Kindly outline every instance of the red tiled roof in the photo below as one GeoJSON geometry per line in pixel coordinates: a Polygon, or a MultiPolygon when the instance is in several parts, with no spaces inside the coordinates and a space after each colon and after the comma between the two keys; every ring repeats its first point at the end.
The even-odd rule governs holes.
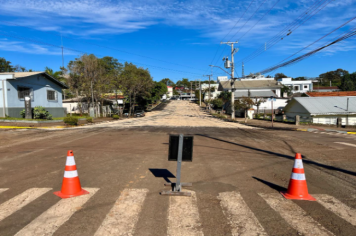
{"type": "Polygon", "coordinates": [[[307,92],[306,94],[310,97],[322,97],[339,96],[356,96],[356,91],[340,91],[342,92],[338,91],[340,92],[307,92]]]}
{"type": "Polygon", "coordinates": [[[124,99],[124,96],[122,95],[117,95],[117,98],[116,95],[104,95],[103,97],[107,99],[114,100],[116,100],[116,98],[119,99],[124,99]]]}

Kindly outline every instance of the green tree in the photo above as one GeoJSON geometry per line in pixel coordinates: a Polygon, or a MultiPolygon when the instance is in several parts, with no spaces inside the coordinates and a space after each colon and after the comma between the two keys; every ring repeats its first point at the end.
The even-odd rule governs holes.
{"type": "Polygon", "coordinates": [[[287,93],[287,96],[291,96],[292,94],[292,88],[288,86],[284,85],[283,84],[281,90],[282,96],[285,96],[282,94],[286,93],[287,93]]]}
{"type": "Polygon", "coordinates": [[[161,99],[164,94],[167,94],[168,91],[167,86],[165,83],[161,82],[154,82],[154,85],[151,92],[151,101],[154,102],[155,102],[161,99]]]}
{"type": "Polygon", "coordinates": [[[329,86],[331,82],[331,85],[338,86],[341,84],[342,77],[350,73],[346,70],[340,69],[338,69],[334,71],[330,71],[319,75],[319,79],[320,81],[322,86],[329,86]]]}
{"type": "Polygon", "coordinates": [[[288,76],[287,76],[283,73],[276,73],[275,76],[275,80],[281,79],[284,78],[288,78],[288,76]]]}
{"type": "Polygon", "coordinates": [[[211,102],[211,104],[213,104],[215,109],[221,109],[224,103],[222,99],[220,98],[215,98],[217,99],[213,99],[211,102]]]}
{"type": "Polygon", "coordinates": [[[177,81],[176,86],[180,86],[178,87],[182,86],[186,88],[190,88],[191,87],[191,83],[190,83],[188,78],[184,78],[181,80],[177,81]]]}
{"type": "Polygon", "coordinates": [[[8,61],[4,58],[0,57],[0,72],[14,72],[14,67],[12,66],[10,61],[8,61]]]}
{"type": "Polygon", "coordinates": [[[173,81],[168,78],[165,78],[163,79],[159,82],[166,84],[168,86],[173,86],[174,88],[175,85],[173,81]]]}
{"type": "Polygon", "coordinates": [[[245,124],[247,121],[247,110],[251,108],[254,104],[254,101],[249,97],[243,97],[235,101],[234,104],[235,110],[243,110],[244,112],[245,124]]]}
{"type": "Polygon", "coordinates": [[[300,80],[298,81],[302,80],[305,81],[303,80],[308,80],[304,77],[295,77],[297,78],[293,78],[293,80],[300,80]]]}
{"type": "Polygon", "coordinates": [[[356,89],[356,72],[349,74],[347,74],[343,75],[341,81],[341,85],[338,87],[343,91],[355,91],[356,89]]]}
{"type": "Polygon", "coordinates": [[[218,95],[218,98],[221,98],[224,103],[228,102],[229,100],[230,102],[231,96],[231,92],[224,91],[222,92],[218,95]]]}

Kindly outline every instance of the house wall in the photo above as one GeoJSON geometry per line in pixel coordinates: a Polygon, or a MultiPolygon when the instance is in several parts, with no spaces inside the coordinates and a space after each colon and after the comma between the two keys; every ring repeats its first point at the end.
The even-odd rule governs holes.
{"type": "Polygon", "coordinates": [[[337,123],[337,118],[342,118],[342,125],[346,125],[348,118],[348,125],[356,125],[356,116],[350,116],[348,117],[344,115],[340,115],[338,116],[317,116],[313,117],[313,123],[322,124],[327,124],[336,125],[337,123]]]}
{"type": "Polygon", "coordinates": [[[293,100],[292,100],[284,110],[286,116],[293,117],[295,117],[297,115],[305,117],[310,117],[310,113],[301,105],[297,102],[293,100]]]}
{"type": "MultiPolygon", "coordinates": [[[[285,107],[287,104],[288,99],[276,99],[276,101],[273,101],[273,109],[276,109],[281,107],[285,107]]],[[[263,112],[263,110],[268,110],[272,109],[272,102],[267,99],[266,100],[266,101],[262,103],[261,104],[259,107],[259,112],[263,112]]],[[[253,106],[253,107],[257,112],[257,106],[253,106]]]]}
{"type": "MultiPolygon", "coordinates": [[[[60,86],[40,75],[34,75],[24,78],[19,78],[15,80],[6,80],[6,114],[12,117],[20,117],[20,113],[24,108],[24,99],[19,99],[17,90],[18,86],[28,87],[32,89],[31,100],[31,107],[40,106],[45,108],[54,117],[60,117],[64,116],[64,109],[62,106],[62,91],[60,86]],[[57,96],[56,101],[51,101],[47,100],[47,90],[52,90],[56,92],[57,96]]],[[[2,101],[0,101],[0,105],[2,108],[2,101]]]]}

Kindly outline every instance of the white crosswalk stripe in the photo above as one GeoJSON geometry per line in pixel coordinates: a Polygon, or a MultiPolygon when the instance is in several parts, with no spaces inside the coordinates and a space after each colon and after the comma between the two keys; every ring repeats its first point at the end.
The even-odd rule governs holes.
{"type": "Polygon", "coordinates": [[[119,198],[114,205],[95,234],[97,236],[116,235],[120,235],[130,236],[134,234],[134,229],[136,224],[138,220],[139,214],[141,211],[142,206],[148,192],[148,189],[124,189],[119,198]]]}
{"type": "Polygon", "coordinates": [[[197,200],[196,195],[194,191],[185,190],[183,191],[188,191],[191,193],[191,197],[181,196],[170,196],[169,199],[168,225],[167,234],[169,236],[202,236],[204,235],[200,227],[201,226],[197,204],[197,200]]]}
{"type": "Polygon", "coordinates": [[[38,235],[51,235],[62,225],[78,210],[100,189],[97,188],[83,188],[89,192],[89,194],[84,195],[72,198],[62,199],[57,203],[50,208],[35,219],[16,234],[17,236],[38,235]]]}
{"type": "Polygon", "coordinates": [[[8,188],[0,188],[0,195],[3,191],[4,192],[8,190],[8,188]]]}
{"type": "Polygon", "coordinates": [[[280,214],[285,221],[300,233],[307,236],[310,235],[317,235],[321,236],[326,235],[334,235],[322,226],[315,221],[309,216],[308,216],[306,212],[297,205],[291,201],[284,198],[279,193],[267,194],[260,193],[259,195],[269,204],[271,208],[272,208],[280,214]]]}
{"type": "Polygon", "coordinates": [[[267,235],[263,228],[253,213],[247,205],[240,194],[236,192],[225,192],[219,194],[219,200],[225,216],[227,217],[232,229],[232,236],[239,235],[267,235]]]}
{"type": "Polygon", "coordinates": [[[0,205],[0,221],[17,211],[19,210],[39,197],[47,192],[51,190],[51,188],[31,188],[9,200],[0,205]]]}
{"type": "Polygon", "coordinates": [[[333,212],[340,217],[355,226],[356,226],[356,210],[346,205],[337,199],[331,196],[324,194],[315,194],[317,195],[313,195],[317,200],[317,201],[321,204],[327,209],[333,212]]]}

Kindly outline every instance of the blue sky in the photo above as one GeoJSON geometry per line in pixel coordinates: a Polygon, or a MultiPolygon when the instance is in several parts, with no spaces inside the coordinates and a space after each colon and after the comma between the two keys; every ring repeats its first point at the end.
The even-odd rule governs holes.
{"type": "MultiPolygon", "coordinates": [[[[63,37],[65,64],[77,57],[83,52],[95,54],[99,57],[112,56],[123,62],[128,61],[149,69],[154,79],[159,80],[166,77],[176,81],[182,78],[199,79],[205,74],[213,73],[214,78],[225,73],[215,67],[212,72],[208,65],[213,64],[222,67],[222,57],[230,55],[228,46],[219,44],[221,40],[239,40],[238,46],[239,52],[235,54],[236,68],[237,75],[241,75],[241,61],[267,42],[314,4],[320,4],[320,10],[311,18],[278,43],[254,59],[245,63],[245,74],[260,71],[277,63],[331,31],[356,15],[356,0],[251,0],[219,1],[201,0],[179,1],[171,0],[119,1],[109,0],[95,1],[59,0],[55,1],[47,0],[0,0],[0,57],[4,57],[12,62],[36,70],[42,70],[47,66],[57,70],[62,63],[61,52],[61,33],[63,37]]],[[[317,76],[321,73],[339,68],[343,68],[352,72],[356,71],[356,39],[352,38],[327,49],[299,63],[273,72],[282,72],[292,77],[303,76],[317,76]]],[[[313,49],[331,40],[342,33],[356,26],[355,20],[311,47],[313,49]]],[[[308,52],[308,49],[297,55],[308,52]]]]}

